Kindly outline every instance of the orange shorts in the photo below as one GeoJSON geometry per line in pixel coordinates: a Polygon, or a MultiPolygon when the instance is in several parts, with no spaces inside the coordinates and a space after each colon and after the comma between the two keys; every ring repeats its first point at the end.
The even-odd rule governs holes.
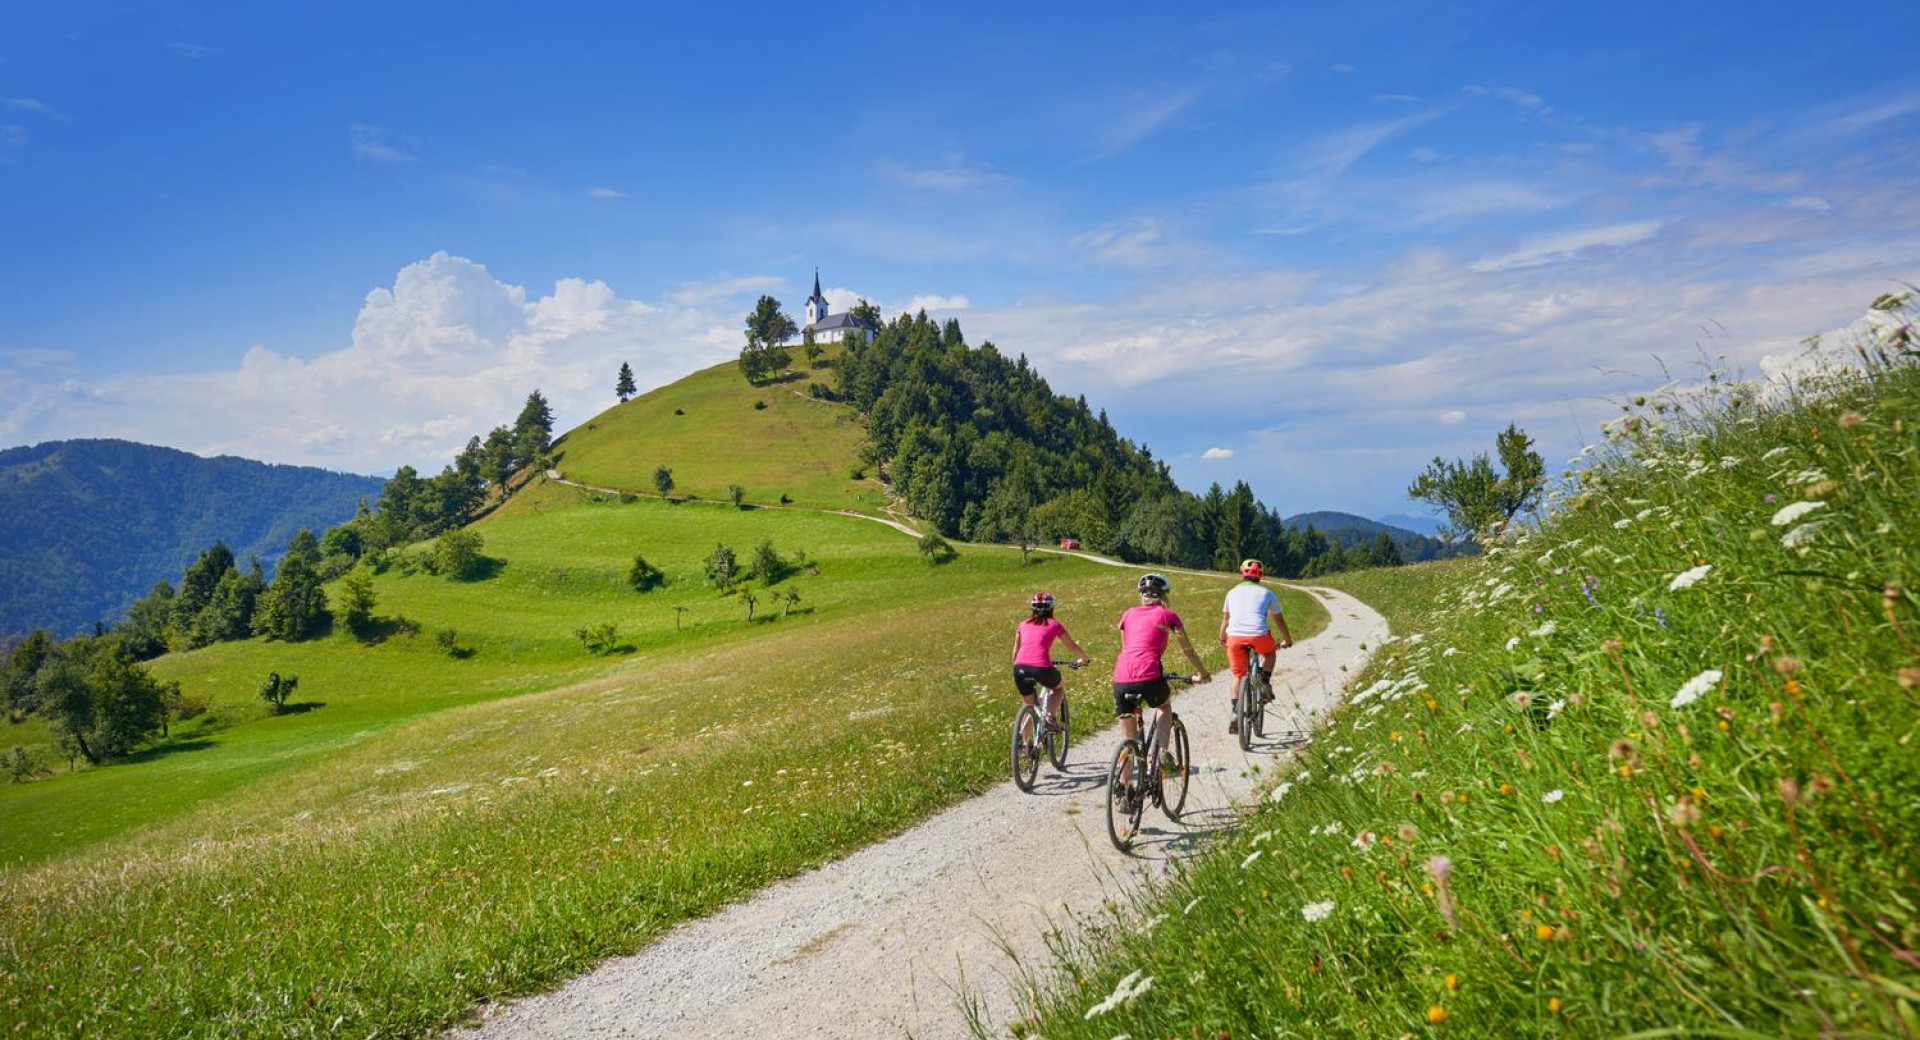
{"type": "Polygon", "coordinates": [[[1277,651],[1277,643],[1270,632],[1257,636],[1228,635],[1226,647],[1231,669],[1231,674],[1237,678],[1245,677],[1249,670],[1250,651],[1265,655],[1274,655],[1277,651]]]}

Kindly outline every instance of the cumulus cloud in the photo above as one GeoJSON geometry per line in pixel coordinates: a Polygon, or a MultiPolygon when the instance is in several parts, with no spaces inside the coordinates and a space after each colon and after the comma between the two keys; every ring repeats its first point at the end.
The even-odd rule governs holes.
{"type": "Polygon", "coordinates": [[[366,472],[384,472],[401,463],[437,470],[470,436],[512,419],[528,391],[539,388],[551,399],[563,429],[611,404],[611,377],[622,361],[631,362],[643,390],[673,380],[698,367],[723,360],[737,349],[737,318],[674,303],[652,303],[620,298],[604,282],[564,278],[543,296],[497,280],[481,264],[442,252],[401,269],[393,284],[367,293],[345,347],[305,359],[254,345],[231,369],[190,374],[122,377],[87,384],[30,373],[16,360],[12,366],[29,384],[0,419],[0,433],[11,440],[82,436],[120,436],[207,453],[225,453],[366,472]]]}
{"type": "Polygon", "coordinates": [[[912,297],[900,311],[907,313],[916,313],[922,310],[930,312],[965,310],[969,305],[969,299],[964,295],[923,294],[912,297]]]}
{"type": "Polygon", "coordinates": [[[1223,447],[1216,446],[1207,448],[1200,456],[1205,460],[1221,460],[1233,458],[1235,454],[1234,449],[1223,447]]]}

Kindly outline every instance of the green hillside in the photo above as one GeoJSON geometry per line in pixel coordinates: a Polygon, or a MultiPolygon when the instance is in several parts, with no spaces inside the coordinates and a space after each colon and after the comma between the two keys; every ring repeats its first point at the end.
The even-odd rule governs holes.
{"type": "Polygon", "coordinates": [[[1782,389],[1707,380],[1708,392],[1638,401],[1547,519],[1476,558],[1331,579],[1388,609],[1396,635],[1358,679],[1351,701],[1276,781],[1257,816],[1136,909],[1146,927],[1118,930],[1055,978],[1027,1035],[1100,1040],[1115,1036],[1908,1037],[1920,1035],[1920,709],[1920,551],[1920,378],[1907,310],[1857,355],[1869,363],[1782,389]]]}
{"type": "Polygon", "coordinates": [[[0,450],[0,637],[44,627],[65,638],[99,621],[109,621],[161,579],[175,579],[197,552],[222,539],[242,562],[255,555],[271,564],[300,527],[319,529],[351,517],[360,499],[378,497],[382,480],[308,467],[273,465],[228,456],[205,458],[181,451],[117,440],[71,440],[0,450]]]}
{"type": "MultiPolygon", "coordinates": [[[[813,478],[786,484],[797,506],[774,508],[612,496],[536,478],[474,528],[491,563],[479,581],[455,581],[410,565],[427,547],[407,548],[374,578],[376,626],[364,641],[341,627],[296,644],[250,639],[164,656],[150,667],[211,709],[131,759],[0,789],[0,1027],[46,1036],[425,1035],[484,1001],[545,986],[759,887],[892,832],[1004,778],[1007,631],[1035,586],[1060,596],[1060,616],[1099,656],[1112,657],[1111,619],[1134,598],[1131,576],[1084,560],[965,545],[948,562],[928,562],[910,538],[882,524],[822,510],[878,505],[878,490],[848,480],[860,434],[841,409],[747,386],[726,366],[607,413],[563,440],[560,468],[587,483],[646,487],[656,464],[674,465],[681,489],[717,497],[733,481],[777,499],[780,466],[814,458],[813,478]],[[789,562],[782,575],[745,586],[759,601],[751,624],[745,599],[705,583],[702,563],[720,541],[745,558],[766,540],[789,562]],[[768,418],[788,425],[731,463],[657,454],[650,445],[731,444],[719,430],[768,418]],[[254,693],[269,671],[300,677],[292,712],[275,715],[254,693]],[[617,625],[619,653],[596,657],[574,634],[602,622],[617,625]],[[636,553],[666,572],[666,586],[642,593],[626,584],[636,553]],[[650,456],[622,472],[626,451],[650,456]],[[828,467],[821,445],[843,453],[828,467]]],[[[1181,576],[1176,605],[1213,605],[1229,579],[1181,576]]],[[[1074,679],[1078,727],[1104,725],[1100,682],[1074,679]]],[[[1290,589],[1282,594],[1299,636],[1325,624],[1317,602],[1290,589]]],[[[13,725],[0,741],[46,747],[39,721],[13,725]]]]}
{"type": "Polygon", "coordinates": [[[728,361],[613,407],[568,434],[554,447],[555,465],[568,481],[653,494],[655,469],[663,464],[672,470],[677,494],[712,500],[726,499],[729,485],[740,484],[749,502],[775,504],[786,494],[797,506],[878,511],[887,502],[884,491],[871,472],[856,480],[864,435],[857,415],[846,406],[812,398],[807,388],[817,380],[831,381],[827,369],[803,370],[791,381],[756,388],[744,380],[737,364],[728,361]]]}

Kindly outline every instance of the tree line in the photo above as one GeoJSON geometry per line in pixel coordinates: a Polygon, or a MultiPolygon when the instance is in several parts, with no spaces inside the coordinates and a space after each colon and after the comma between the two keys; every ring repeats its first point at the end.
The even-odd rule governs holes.
{"type": "Polygon", "coordinates": [[[1242,558],[1260,558],[1274,575],[1298,578],[1362,566],[1395,565],[1403,561],[1390,537],[1347,548],[1313,528],[1291,529],[1279,513],[1257,499],[1245,481],[1196,495],[1179,488],[1149,447],[1119,435],[1103,410],[1095,413],[1084,399],[1057,395],[1024,355],[1009,358],[990,343],[970,347],[956,318],[937,324],[922,312],[880,324],[872,341],[852,336],[834,362],[834,396],[865,416],[868,436],[863,462],[881,468],[895,493],[943,535],[978,541],[1007,541],[1029,546],[1074,537],[1086,548],[1135,562],[1232,569],[1242,558]]]}

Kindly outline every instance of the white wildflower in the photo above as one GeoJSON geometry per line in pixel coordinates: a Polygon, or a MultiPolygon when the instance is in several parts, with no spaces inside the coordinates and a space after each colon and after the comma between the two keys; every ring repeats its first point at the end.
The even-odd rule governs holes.
{"type": "Polygon", "coordinates": [[[1283,799],[1291,790],[1294,785],[1290,782],[1283,782],[1272,789],[1267,797],[1269,801],[1277,803],[1283,799]]]}
{"type": "Polygon", "coordinates": [[[1531,631],[1531,635],[1537,638],[1543,638],[1551,635],[1557,631],[1557,622],[1553,620],[1549,620],[1531,631]]]}
{"type": "Polygon", "coordinates": [[[1316,922],[1324,920],[1330,916],[1334,908],[1334,903],[1330,901],[1324,901],[1305,905],[1301,910],[1303,918],[1309,922],[1316,922]]]}
{"type": "Polygon", "coordinates": [[[1510,652],[1514,650],[1520,643],[1520,637],[1517,636],[1510,638],[1506,645],[1506,650],[1510,652]]]}
{"type": "Polygon", "coordinates": [[[1442,656],[1445,657],[1452,657],[1459,653],[1458,648],[1449,646],[1444,650],[1442,656]]]}
{"type": "Polygon", "coordinates": [[[1202,898],[1196,897],[1187,904],[1182,911],[1182,915],[1190,915],[1193,910],[1200,904],[1202,898]]]}
{"type": "Polygon", "coordinates": [[[1617,530],[1624,529],[1630,526],[1633,522],[1632,518],[1621,518],[1612,524],[1613,528],[1617,530]]]}
{"type": "Polygon", "coordinates": [[[1672,579],[1669,585],[1669,591],[1677,591],[1691,587],[1702,579],[1713,569],[1711,564],[1703,564],[1683,572],[1672,579]]]}
{"type": "Polygon", "coordinates": [[[1566,706],[1567,702],[1564,698],[1557,699],[1548,705],[1548,716],[1550,719],[1556,716],[1566,706]]]}
{"type": "Polygon", "coordinates": [[[1708,669],[1700,673],[1683,685],[1671,700],[1670,707],[1679,708],[1692,703],[1701,696],[1715,687],[1723,679],[1723,673],[1717,669],[1708,669]]]}
{"type": "Polygon", "coordinates": [[[1256,849],[1244,858],[1241,864],[1241,869],[1245,869],[1249,867],[1261,857],[1263,850],[1256,849]]]}
{"type": "Polygon", "coordinates": [[[1090,1020],[1111,1010],[1145,993],[1151,988],[1153,980],[1151,976],[1144,977],[1141,971],[1136,970],[1120,980],[1113,992],[1101,1001],[1088,1009],[1084,1018],[1090,1020]]]}
{"type": "Polygon", "coordinates": [[[1788,504],[1775,513],[1771,520],[1772,526],[1785,526],[1791,524],[1810,513],[1824,507],[1826,502],[1816,500],[1795,502],[1788,504]]]}
{"type": "Polygon", "coordinates": [[[1549,804],[1556,803],[1564,798],[1564,791],[1560,789],[1553,789],[1542,795],[1542,802],[1549,804]]]}
{"type": "Polygon", "coordinates": [[[1779,446],[1764,453],[1760,458],[1764,461],[1770,460],[1781,454],[1785,453],[1791,450],[1788,446],[1779,446]]]}
{"type": "Polygon", "coordinates": [[[1814,537],[1824,526],[1822,522],[1811,522],[1794,527],[1781,538],[1782,547],[1791,548],[1799,548],[1812,541],[1814,537]]]}

